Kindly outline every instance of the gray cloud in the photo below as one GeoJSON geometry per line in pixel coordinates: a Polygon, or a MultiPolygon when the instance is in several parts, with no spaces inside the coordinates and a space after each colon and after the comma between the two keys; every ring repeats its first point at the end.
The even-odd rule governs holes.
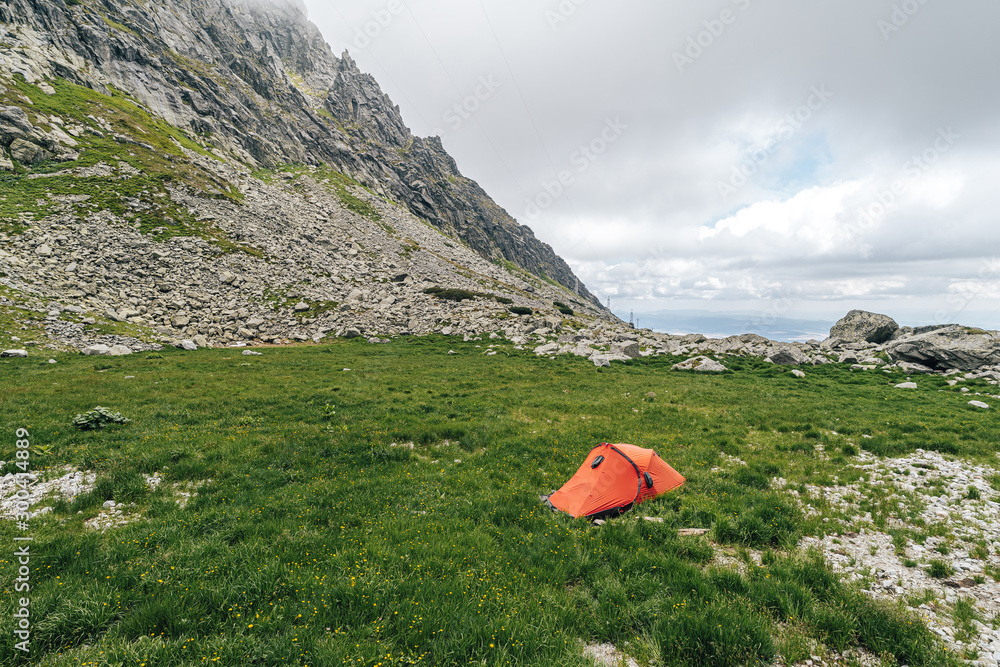
{"type": "Polygon", "coordinates": [[[621,306],[655,310],[699,304],[714,310],[753,310],[764,300],[794,294],[794,311],[836,318],[841,308],[869,305],[904,311],[914,319],[931,320],[978,280],[964,312],[987,321],[1000,303],[998,274],[979,271],[1000,250],[1000,232],[993,195],[1000,172],[1000,87],[997,83],[999,4],[985,0],[850,0],[810,2],[748,0],[606,3],[589,0],[484,2],[489,22],[479,3],[450,0],[305,0],[310,15],[336,51],[345,48],[384,85],[417,135],[438,129],[463,170],[568,260],[597,295],[615,295],[621,306]],[[473,99],[484,77],[499,84],[483,99],[473,99]],[[609,122],[621,129],[610,142],[609,122]],[[454,124],[455,104],[466,113],[454,124]]]}

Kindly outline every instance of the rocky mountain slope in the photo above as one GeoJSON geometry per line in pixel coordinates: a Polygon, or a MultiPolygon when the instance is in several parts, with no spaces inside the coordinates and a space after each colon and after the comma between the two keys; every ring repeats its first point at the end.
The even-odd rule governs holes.
{"type": "MultiPolygon", "coordinates": [[[[449,319],[424,303],[451,309],[450,302],[422,295],[429,286],[499,292],[525,306],[554,313],[559,306],[595,316],[610,317],[553,250],[505,213],[475,182],[464,177],[438,140],[414,137],[373,78],[361,72],[346,53],[337,59],[295,1],[266,3],[255,0],[0,0],[0,260],[10,303],[51,301],[46,311],[71,307],[151,327],[189,328],[173,323],[188,316],[198,334],[223,339],[242,328],[210,327],[223,311],[248,312],[235,320],[277,319],[272,338],[310,336],[350,324],[372,332],[427,331],[449,319]],[[294,317],[277,307],[299,294],[311,308],[294,317]],[[310,328],[320,302],[324,313],[340,313],[310,328]]],[[[506,317],[507,308],[485,309],[506,317]]]]}

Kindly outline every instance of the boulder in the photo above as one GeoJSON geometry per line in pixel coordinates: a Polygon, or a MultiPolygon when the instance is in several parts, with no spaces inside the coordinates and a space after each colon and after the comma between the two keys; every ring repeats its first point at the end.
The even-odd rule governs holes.
{"type": "Polygon", "coordinates": [[[13,141],[9,148],[12,158],[23,165],[33,165],[43,161],[52,157],[51,153],[31,142],[18,138],[13,141]]]}
{"type": "Polygon", "coordinates": [[[556,354],[560,351],[561,347],[558,343],[551,343],[539,346],[534,349],[534,353],[539,356],[545,355],[556,354]]]}
{"type": "Polygon", "coordinates": [[[806,374],[802,371],[798,369],[793,369],[791,372],[792,375],[797,378],[805,378],[806,374]]]}
{"type": "Polygon", "coordinates": [[[110,356],[123,356],[132,354],[132,350],[127,346],[118,344],[110,347],[106,353],[110,356]]]}
{"type": "Polygon", "coordinates": [[[908,374],[918,373],[925,374],[929,374],[934,372],[934,369],[917,363],[912,363],[900,361],[896,365],[900,370],[908,374]]]}
{"type": "Polygon", "coordinates": [[[989,331],[956,325],[949,325],[941,327],[918,328],[910,335],[893,341],[885,346],[885,350],[894,361],[913,364],[919,364],[932,370],[958,369],[964,371],[973,371],[985,366],[992,366],[1000,364],[1000,335],[995,331],[989,331]]]}
{"type": "Polygon", "coordinates": [[[85,348],[81,350],[82,354],[89,355],[106,355],[110,352],[110,347],[106,345],[102,344],[96,344],[85,348]]]}
{"type": "Polygon", "coordinates": [[[0,357],[11,357],[26,358],[28,355],[26,350],[20,349],[11,349],[0,352],[0,357]]]}
{"type": "Polygon", "coordinates": [[[896,384],[894,388],[903,389],[917,389],[918,385],[913,382],[903,382],[905,383],[896,384]]]}
{"type": "Polygon", "coordinates": [[[7,155],[6,151],[2,148],[0,148],[0,171],[13,171],[14,167],[13,163],[7,155]]]}
{"type": "Polygon", "coordinates": [[[342,337],[347,339],[354,338],[361,336],[361,332],[355,327],[349,327],[342,332],[342,337]]]}
{"type": "Polygon", "coordinates": [[[189,351],[196,351],[198,348],[196,344],[193,340],[188,339],[184,339],[175,343],[175,347],[189,351]]]}
{"type": "Polygon", "coordinates": [[[899,325],[889,316],[860,310],[851,310],[847,315],[836,323],[830,330],[830,338],[837,338],[845,342],[864,342],[880,344],[890,340],[895,332],[899,329],[899,325]]]}
{"type": "Polygon", "coordinates": [[[703,373],[713,373],[724,372],[728,370],[723,364],[704,356],[698,356],[679,363],[672,366],[672,370],[691,370],[703,373]]]}
{"type": "Polygon", "coordinates": [[[295,304],[294,309],[295,312],[303,312],[308,311],[310,307],[308,303],[302,302],[298,302],[300,303],[295,304]]]}
{"type": "Polygon", "coordinates": [[[635,342],[628,341],[624,342],[614,343],[611,346],[611,352],[612,356],[622,356],[630,358],[638,358],[640,355],[640,351],[639,344],[635,342]]]}
{"type": "Polygon", "coordinates": [[[975,400],[967,402],[969,406],[980,409],[989,409],[989,405],[981,401],[975,400]]]}
{"type": "Polygon", "coordinates": [[[851,352],[846,352],[839,355],[838,359],[838,363],[859,364],[859,355],[855,352],[851,352]]]}
{"type": "Polygon", "coordinates": [[[786,347],[780,349],[769,355],[768,359],[773,363],[781,365],[799,365],[811,363],[810,357],[796,348],[792,347],[786,347]]]}
{"type": "Polygon", "coordinates": [[[241,356],[262,356],[262,353],[256,351],[250,350],[243,350],[241,354],[243,355],[241,356]]]}

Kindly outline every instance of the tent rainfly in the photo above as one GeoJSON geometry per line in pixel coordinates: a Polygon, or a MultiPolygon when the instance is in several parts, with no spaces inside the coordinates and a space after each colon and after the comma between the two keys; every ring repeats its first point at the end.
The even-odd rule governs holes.
{"type": "Polygon", "coordinates": [[[593,449],[576,473],[558,490],[543,499],[552,509],[565,512],[576,518],[601,519],[620,515],[637,505],[679,487],[685,482],[685,478],[664,461],[652,450],[626,444],[614,444],[602,443],[593,449]]]}

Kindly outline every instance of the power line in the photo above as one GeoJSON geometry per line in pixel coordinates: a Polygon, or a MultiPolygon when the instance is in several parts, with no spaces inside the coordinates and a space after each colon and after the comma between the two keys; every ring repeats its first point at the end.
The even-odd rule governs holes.
{"type": "MultiPolygon", "coordinates": [[[[483,0],[479,0],[479,5],[496,43],[505,65],[536,136],[548,162],[549,167],[555,179],[559,182],[559,173],[555,167],[550,153],[536,123],[511,67],[498,35],[486,9],[483,0]]],[[[562,194],[570,209],[577,228],[582,229],[583,225],[567,187],[563,187],[562,194]]],[[[585,236],[592,252],[594,249],[592,241],[585,236]]],[[[551,234],[551,230],[545,222],[539,219],[551,234]]],[[[525,197],[529,205],[535,204],[531,200],[525,197]]]]}
{"type": "MultiPolygon", "coordinates": [[[[405,0],[402,0],[402,4],[413,20],[424,39],[458,96],[462,97],[462,91],[441,58],[416,16],[410,8],[405,0]]],[[[474,113],[471,118],[486,140],[522,196],[528,201],[528,198],[522,186],[510,167],[505,160],[494,142],[477,117],[474,113]]]]}

